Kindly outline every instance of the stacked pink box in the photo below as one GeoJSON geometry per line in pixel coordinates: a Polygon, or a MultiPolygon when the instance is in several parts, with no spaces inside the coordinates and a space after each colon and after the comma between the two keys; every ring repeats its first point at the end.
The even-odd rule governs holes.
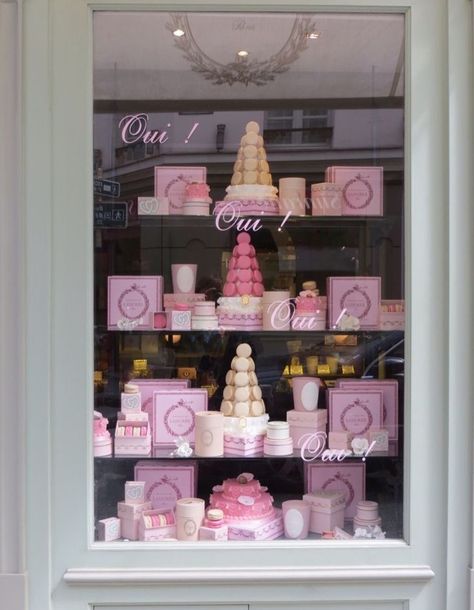
{"type": "MultiPolygon", "coordinates": [[[[293,440],[294,449],[300,449],[304,442],[308,440],[308,436],[312,436],[320,432],[319,438],[323,439],[326,431],[328,418],[326,409],[319,409],[309,412],[291,410],[287,412],[287,418],[290,428],[290,435],[293,440]]],[[[320,449],[324,449],[324,445],[320,449]]]]}
{"type": "Polygon", "coordinates": [[[360,329],[379,329],[380,319],[381,287],[381,277],[375,277],[355,276],[353,277],[331,277],[327,278],[327,284],[329,319],[329,328],[335,328],[337,323],[340,318],[343,311],[349,315],[354,316],[360,320],[360,329]]]}
{"type": "Polygon", "coordinates": [[[153,541],[169,539],[176,539],[176,519],[173,511],[149,510],[142,512],[139,522],[139,539],[143,541],[153,541]]]}
{"type": "Polygon", "coordinates": [[[383,167],[375,166],[364,167],[346,166],[333,166],[326,169],[326,182],[338,185],[342,190],[342,215],[357,216],[383,216],[383,167]]]}
{"type": "Polygon", "coordinates": [[[124,501],[117,504],[117,514],[120,519],[122,537],[133,541],[139,539],[139,520],[144,511],[151,510],[152,506],[150,502],[145,501],[144,490],[144,483],[140,482],[126,482],[125,487],[125,497],[124,501]]]}
{"type": "Polygon", "coordinates": [[[127,383],[124,387],[124,391],[121,395],[121,411],[119,414],[115,431],[115,456],[148,456],[151,451],[151,435],[148,414],[141,410],[142,401],[139,387],[135,384],[127,383]]]}
{"type": "Polygon", "coordinates": [[[322,534],[323,532],[332,531],[337,527],[344,528],[344,514],[346,501],[344,492],[340,491],[316,490],[314,492],[308,493],[303,496],[303,500],[311,505],[311,514],[309,531],[315,533],[322,534]]]}

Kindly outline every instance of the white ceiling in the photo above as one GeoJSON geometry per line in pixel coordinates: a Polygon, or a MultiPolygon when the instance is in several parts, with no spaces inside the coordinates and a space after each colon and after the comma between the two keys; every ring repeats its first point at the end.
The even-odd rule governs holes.
{"type": "Polygon", "coordinates": [[[310,98],[316,99],[383,98],[403,95],[403,78],[404,16],[400,14],[324,13],[310,15],[270,14],[188,13],[186,17],[190,28],[182,42],[192,40],[191,51],[208,64],[219,67],[235,61],[237,51],[243,49],[249,52],[248,62],[266,61],[280,51],[289,37],[296,18],[307,20],[303,27],[320,32],[318,40],[305,40],[307,46],[285,72],[276,75],[274,80],[262,86],[235,83],[231,86],[214,84],[191,69],[191,64],[177,44],[172,32],[182,15],[159,12],[96,12],[94,18],[94,78],[95,98],[101,100],[170,100],[310,98]]]}

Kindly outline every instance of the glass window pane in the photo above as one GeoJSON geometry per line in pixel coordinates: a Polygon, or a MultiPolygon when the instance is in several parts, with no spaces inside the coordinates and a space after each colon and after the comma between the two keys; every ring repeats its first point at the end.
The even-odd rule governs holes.
{"type": "Polygon", "coordinates": [[[321,538],[403,538],[404,454],[404,82],[403,55],[405,22],[402,14],[183,13],[98,11],[94,13],[94,430],[95,522],[96,540],[163,540],[312,538],[316,546],[321,538]]]}

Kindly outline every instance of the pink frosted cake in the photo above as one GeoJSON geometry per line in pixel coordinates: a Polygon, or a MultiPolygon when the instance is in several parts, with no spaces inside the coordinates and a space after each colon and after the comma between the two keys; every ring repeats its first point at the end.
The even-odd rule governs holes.
{"type": "Polygon", "coordinates": [[[193,202],[206,203],[211,203],[212,201],[209,195],[210,190],[209,186],[205,183],[193,182],[186,185],[185,190],[185,197],[184,202],[187,203],[193,202]]]}
{"type": "Polygon", "coordinates": [[[248,473],[243,473],[235,479],[228,479],[224,481],[222,486],[214,486],[210,499],[210,508],[220,508],[224,513],[225,517],[227,523],[267,519],[274,517],[275,513],[273,506],[273,498],[268,492],[266,487],[262,487],[252,474],[248,473]]]}
{"type": "Polygon", "coordinates": [[[244,231],[237,235],[237,244],[234,248],[223,290],[223,296],[218,301],[218,308],[219,326],[226,329],[235,330],[261,330],[263,326],[263,316],[262,297],[264,289],[263,282],[263,277],[260,271],[255,249],[251,243],[250,235],[244,231]]]}
{"type": "Polygon", "coordinates": [[[272,185],[272,177],[267,159],[263,138],[259,133],[260,128],[257,122],[251,121],[245,126],[245,133],[241,139],[236,161],[234,165],[231,183],[226,189],[225,201],[217,202],[214,213],[218,214],[225,209],[226,213],[232,209],[240,215],[279,215],[279,206],[276,187],[272,185]]]}

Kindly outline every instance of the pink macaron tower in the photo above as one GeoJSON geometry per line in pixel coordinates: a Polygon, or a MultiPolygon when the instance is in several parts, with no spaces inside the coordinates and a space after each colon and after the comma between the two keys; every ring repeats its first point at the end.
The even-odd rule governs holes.
{"type": "Polygon", "coordinates": [[[219,326],[225,329],[238,330],[261,330],[263,326],[262,297],[264,290],[263,279],[254,247],[251,243],[250,233],[242,232],[237,235],[237,243],[233,250],[223,290],[223,296],[218,301],[218,310],[219,326]]]}

